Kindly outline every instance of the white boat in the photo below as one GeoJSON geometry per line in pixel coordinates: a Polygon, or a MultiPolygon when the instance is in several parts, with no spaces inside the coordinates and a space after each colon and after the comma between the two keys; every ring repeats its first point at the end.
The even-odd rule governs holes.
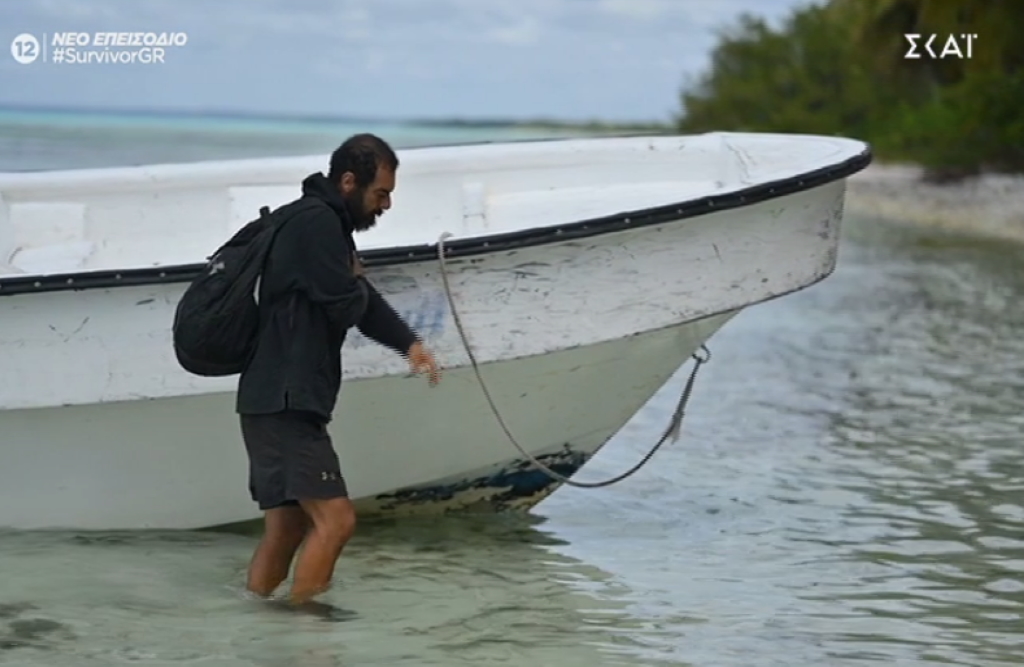
{"type": "MultiPolygon", "coordinates": [[[[862,142],[836,137],[726,133],[690,136],[583,139],[403,149],[394,206],[374,230],[357,236],[370,278],[423,336],[445,370],[437,388],[409,372],[405,360],[355,333],[343,350],[345,382],[331,428],[351,492],[362,514],[528,509],[561,485],[518,452],[492,411],[455,326],[439,262],[438,240],[447,231],[445,271],[474,356],[503,422],[527,452],[562,475],[573,475],[724,324],[742,309],[807,287],[827,277],[835,267],[847,177],[870,164],[870,149],[862,142]]],[[[233,404],[237,377],[203,378],[188,374],[177,365],[169,337],[174,308],[188,282],[218,245],[266,206],[274,207],[297,197],[303,176],[326,169],[327,156],[317,156],[0,175],[0,527],[18,529],[193,529],[259,518],[247,489],[247,466],[233,404]]]]}

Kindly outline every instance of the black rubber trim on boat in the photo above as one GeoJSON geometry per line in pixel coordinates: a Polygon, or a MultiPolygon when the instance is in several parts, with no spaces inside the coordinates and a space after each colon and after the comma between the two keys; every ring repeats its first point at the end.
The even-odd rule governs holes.
{"type": "MultiPolygon", "coordinates": [[[[446,258],[457,258],[515,250],[539,245],[582,239],[629,229],[659,224],[749,205],[811,189],[847,177],[864,169],[873,161],[872,149],[868,148],[861,153],[840,163],[785,179],[761,184],[742,190],[683,202],[570,223],[555,227],[547,227],[446,242],[446,258]]],[[[205,266],[205,262],[161,267],[11,276],[0,280],[0,296],[45,292],[72,291],[156,284],[190,282],[205,266]]],[[[365,266],[384,266],[420,262],[436,261],[437,243],[360,251],[365,266]]]]}

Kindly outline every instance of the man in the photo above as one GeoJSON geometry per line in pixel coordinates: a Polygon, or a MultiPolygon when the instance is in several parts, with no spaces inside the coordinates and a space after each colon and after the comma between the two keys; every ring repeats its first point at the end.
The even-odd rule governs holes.
{"type": "Polygon", "coordinates": [[[247,588],[260,596],[269,596],[286,578],[299,545],[305,542],[297,562],[289,601],[300,605],[328,588],[337,559],[354,531],[356,517],[327,427],[341,386],[341,348],[349,329],[354,326],[371,339],[405,356],[414,372],[428,371],[433,386],[439,379],[436,363],[421,341],[362,274],[352,233],[373,228],[382,212],[390,208],[399,161],[392,149],[378,137],[364,133],[350,137],[331,156],[328,176],[316,172],[302,181],[302,196],[278,210],[275,215],[290,216],[279,232],[268,257],[260,284],[261,333],[254,356],[240,377],[236,407],[250,464],[250,493],[265,514],[265,532],[249,566],[247,588]]]}

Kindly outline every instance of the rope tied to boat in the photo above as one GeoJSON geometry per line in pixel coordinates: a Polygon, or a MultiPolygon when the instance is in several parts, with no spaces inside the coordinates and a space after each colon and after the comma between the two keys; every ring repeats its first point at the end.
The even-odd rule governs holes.
{"type": "Polygon", "coordinates": [[[445,231],[438,239],[438,257],[443,285],[455,325],[480,387],[494,416],[510,442],[530,463],[555,480],[570,486],[581,488],[597,488],[609,486],[624,480],[639,471],[670,438],[675,443],[679,438],[686,407],[690,399],[698,372],[703,365],[711,359],[711,352],[703,345],[692,356],[695,363],[666,429],[657,442],[639,462],[623,473],[609,479],[597,482],[583,482],[573,480],[555,471],[534,457],[520,445],[510,431],[494,401],[481,373],[478,362],[473,351],[454,300],[447,270],[444,241],[453,235],[445,231]]]}

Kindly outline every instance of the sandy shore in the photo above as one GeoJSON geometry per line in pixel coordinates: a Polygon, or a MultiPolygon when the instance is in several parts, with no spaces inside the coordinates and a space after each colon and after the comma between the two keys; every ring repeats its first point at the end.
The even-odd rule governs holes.
{"type": "Polygon", "coordinates": [[[985,175],[953,184],[937,185],[922,183],[920,179],[921,170],[916,166],[874,164],[849,179],[847,211],[852,214],[932,226],[950,231],[1024,243],[1024,176],[985,175]]]}

